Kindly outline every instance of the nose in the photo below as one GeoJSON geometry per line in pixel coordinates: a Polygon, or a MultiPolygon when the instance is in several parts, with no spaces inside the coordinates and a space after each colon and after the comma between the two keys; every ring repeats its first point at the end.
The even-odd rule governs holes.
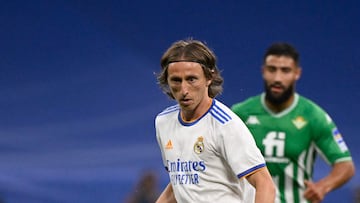
{"type": "Polygon", "coordinates": [[[181,93],[184,97],[185,96],[188,94],[189,86],[186,82],[182,82],[181,87],[181,93]]]}
{"type": "Polygon", "coordinates": [[[275,71],[274,74],[274,81],[281,81],[282,75],[280,71],[275,71]]]}

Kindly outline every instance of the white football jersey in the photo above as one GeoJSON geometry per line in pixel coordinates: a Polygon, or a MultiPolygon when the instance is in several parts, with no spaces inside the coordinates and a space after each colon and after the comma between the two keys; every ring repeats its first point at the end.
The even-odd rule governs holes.
{"type": "Polygon", "coordinates": [[[176,105],[168,108],[156,116],[155,123],[157,140],[160,147],[164,166],[168,172],[177,202],[195,202],[199,203],[204,202],[225,202],[229,203],[236,202],[254,202],[254,189],[247,181],[244,177],[265,166],[265,162],[250,132],[243,122],[227,107],[216,99],[213,99],[212,104],[208,111],[200,118],[191,122],[187,122],[183,121],[180,115],[180,107],[176,105]]]}

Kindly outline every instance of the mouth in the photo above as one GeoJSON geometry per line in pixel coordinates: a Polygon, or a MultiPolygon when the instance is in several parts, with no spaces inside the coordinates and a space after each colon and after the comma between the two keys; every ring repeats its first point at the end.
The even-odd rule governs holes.
{"type": "Polygon", "coordinates": [[[282,93],[284,89],[281,85],[271,85],[270,88],[271,92],[275,93],[276,94],[282,93]]]}
{"type": "Polygon", "coordinates": [[[192,100],[190,99],[181,99],[180,102],[181,105],[186,106],[190,105],[192,100]]]}

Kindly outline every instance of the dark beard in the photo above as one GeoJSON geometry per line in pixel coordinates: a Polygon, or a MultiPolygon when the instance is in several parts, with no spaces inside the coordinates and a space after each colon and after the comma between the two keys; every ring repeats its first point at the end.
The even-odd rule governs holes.
{"type": "Polygon", "coordinates": [[[292,95],[293,95],[294,91],[294,85],[289,86],[283,93],[283,94],[277,96],[272,94],[272,93],[269,86],[266,85],[266,82],[265,84],[265,93],[266,91],[265,100],[267,101],[274,105],[280,105],[284,103],[289,100],[292,95]]]}

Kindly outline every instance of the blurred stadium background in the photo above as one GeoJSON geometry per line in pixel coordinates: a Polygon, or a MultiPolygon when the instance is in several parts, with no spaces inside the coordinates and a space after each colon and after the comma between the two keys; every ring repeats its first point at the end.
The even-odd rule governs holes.
{"type": "MultiPolygon", "coordinates": [[[[28,1],[14,0],[1,2],[0,11],[0,59],[1,72],[0,99],[1,108],[0,125],[0,198],[7,203],[119,203],[124,201],[144,172],[154,171],[158,172],[160,190],[169,180],[163,169],[154,131],[154,118],[157,113],[173,102],[160,92],[154,75],[159,69],[160,56],[173,41],[190,37],[204,41],[214,50],[218,57],[218,65],[223,71],[225,91],[218,99],[229,105],[261,92],[263,84],[260,74],[260,66],[264,49],[273,41],[286,41],[294,44],[300,52],[303,74],[297,88],[298,92],[312,99],[322,106],[334,119],[352,152],[356,165],[360,168],[359,148],[360,140],[360,127],[358,123],[360,93],[360,0],[322,2],[316,1],[279,2],[267,1],[174,1],[50,1],[38,0],[28,1]]],[[[324,202],[352,202],[355,188],[360,186],[359,169],[357,175],[342,188],[328,195],[324,202]]],[[[330,169],[321,160],[316,166],[315,180],[330,169]]]]}

